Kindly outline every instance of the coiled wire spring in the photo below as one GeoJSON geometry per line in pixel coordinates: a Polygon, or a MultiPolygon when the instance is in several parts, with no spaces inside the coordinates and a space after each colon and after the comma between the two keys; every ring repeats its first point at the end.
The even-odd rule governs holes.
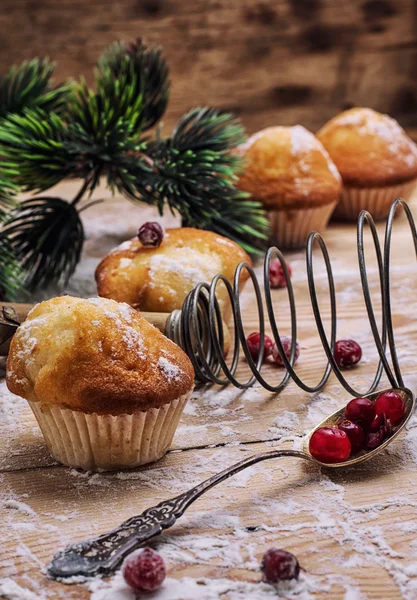
{"type": "Polygon", "coordinates": [[[223,275],[217,275],[210,284],[202,283],[196,286],[186,298],[181,312],[180,343],[192,361],[197,379],[202,382],[222,385],[233,384],[236,388],[247,389],[257,381],[270,392],[280,392],[291,379],[303,390],[309,393],[318,392],[326,385],[332,371],[348,393],[358,397],[374,392],[384,371],[392,387],[404,387],[396,349],[392,320],[390,281],[391,240],[395,213],[402,205],[412,234],[415,252],[417,258],[417,234],[416,227],[410,208],[403,199],[397,198],[391,206],[386,224],[383,250],[380,244],[375,223],[370,213],[362,211],[358,219],[357,232],[357,248],[362,289],[368,317],[379,359],[373,382],[367,391],[356,390],[348,382],[336,363],[334,357],[337,328],[336,294],[333,273],[329,254],[323,238],[319,233],[310,233],[306,250],[306,263],[309,292],[317,330],[328,361],[317,385],[308,385],[299,377],[294,369],[297,335],[297,319],[294,292],[285,258],[276,246],[269,249],[264,260],[263,279],[266,313],[262,298],[261,286],[251,265],[245,262],[239,264],[235,271],[233,287],[223,275]],[[285,277],[291,314],[291,353],[288,359],[280,340],[280,334],[274,313],[269,276],[270,262],[277,258],[281,261],[285,277]],[[256,363],[252,358],[247,345],[242,314],[241,298],[239,287],[241,275],[244,270],[248,272],[255,292],[260,331],[260,354],[256,363]],[[382,310],[380,331],[378,327],[370,292],[364,246],[364,233],[365,223],[369,226],[376,254],[378,268],[382,310]],[[326,334],[319,306],[315,282],[313,252],[316,243],[319,247],[324,260],[328,282],[331,320],[329,338],[326,334]],[[262,372],[266,316],[268,319],[274,340],[285,367],[285,372],[280,382],[275,385],[267,381],[262,372]],[[221,282],[226,287],[232,308],[234,326],[233,353],[228,366],[224,352],[225,334],[220,307],[216,295],[217,289],[221,282]],[[239,381],[236,375],[242,350],[253,374],[245,381],[239,381]],[[391,365],[387,355],[387,342],[390,351],[391,365]]]}

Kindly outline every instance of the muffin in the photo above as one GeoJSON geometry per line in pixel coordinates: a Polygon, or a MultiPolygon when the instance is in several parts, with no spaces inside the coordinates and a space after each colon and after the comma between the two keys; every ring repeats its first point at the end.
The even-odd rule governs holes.
{"type": "Polygon", "coordinates": [[[239,151],[245,160],[245,168],[239,179],[238,186],[264,205],[270,218],[272,234],[272,243],[276,244],[282,249],[292,249],[304,247],[311,231],[323,232],[337,202],[341,191],[341,179],[337,169],[326,151],[316,137],[302,126],[297,125],[293,127],[276,126],[267,128],[250,137],[244,145],[240,146],[239,151]]]}
{"type": "Polygon", "coordinates": [[[28,400],[42,431],[51,454],[62,464],[87,470],[106,470],[134,467],[157,460],[165,454],[172,441],[179,419],[193,388],[194,372],[190,361],[183,351],[151,325],[136,311],[126,304],[100,298],[82,299],[71,297],[59,297],[40,303],[31,311],[12,339],[7,365],[7,384],[10,391],[28,400]]]}
{"type": "Polygon", "coordinates": [[[388,116],[367,108],[355,108],[344,112],[332,119],[316,134],[331,156],[343,179],[343,189],[341,197],[334,214],[338,219],[350,221],[356,220],[361,210],[367,209],[375,219],[382,219],[387,216],[392,202],[399,196],[407,200],[416,186],[417,170],[417,146],[406,134],[397,121],[388,116]]]}
{"type": "MultiPolygon", "coordinates": [[[[252,265],[251,260],[244,250],[234,242],[213,232],[191,228],[174,228],[166,230],[162,243],[159,247],[143,246],[137,238],[125,242],[105,257],[98,266],[95,273],[98,295],[103,297],[125,302],[134,307],[147,312],[171,312],[176,309],[181,309],[186,296],[198,283],[205,282],[209,283],[218,274],[223,274],[232,284],[235,270],[240,262],[245,261],[252,265]]],[[[220,284],[217,289],[217,297],[226,321],[230,315],[230,305],[227,292],[224,285],[220,284]]],[[[249,276],[245,269],[240,282],[242,286],[249,276]]]]}

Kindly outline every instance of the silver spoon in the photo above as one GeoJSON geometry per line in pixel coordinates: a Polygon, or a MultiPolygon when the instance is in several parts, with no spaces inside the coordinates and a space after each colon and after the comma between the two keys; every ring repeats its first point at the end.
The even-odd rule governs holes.
{"type": "MultiPolygon", "coordinates": [[[[390,437],[374,450],[364,451],[342,463],[324,464],[312,457],[309,451],[309,441],[312,435],[318,428],[338,424],[344,417],[344,407],[327,417],[305,436],[301,450],[273,450],[252,455],[206,480],[188,491],[180,495],[145,510],[141,515],[132,517],[113,530],[100,536],[71,545],[56,554],[47,568],[47,574],[53,578],[66,578],[74,576],[92,577],[99,574],[104,576],[112,573],[129,553],[166,529],[170,528],[194,501],[211,488],[246,468],[264,460],[282,457],[297,457],[327,468],[343,468],[365,462],[384,450],[400,433],[404,428],[415,408],[415,399],[410,390],[403,388],[391,388],[403,397],[405,404],[405,413],[403,421],[390,437]]],[[[365,396],[374,401],[383,392],[379,391],[365,396]]]]}

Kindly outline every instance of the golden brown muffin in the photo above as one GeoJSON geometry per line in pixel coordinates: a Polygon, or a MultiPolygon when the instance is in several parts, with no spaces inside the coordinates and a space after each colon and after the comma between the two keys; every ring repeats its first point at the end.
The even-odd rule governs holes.
{"type": "Polygon", "coordinates": [[[341,174],[344,184],[365,187],[373,187],[397,184],[417,178],[417,146],[406,134],[398,122],[387,115],[382,114],[368,108],[354,108],[340,114],[332,119],[318,131],[317,136],[329,153],[341,174]]]}
{"type": "MultiPolygon", "coordinates": [[[[107,255],[98,266],[95,274],[99,296],[125,302],[144,311],[155,312],[170,312],[181,308],[188,293],[200,282],[209,282],[218,274],[223,274],[231,283],[237,266],[242,260],[252,264],[251,260],[244,250],[236,243],[213,232],[191,228],[167,229],[161,245],[156,248],[143,246],[136,237],[127,241],[107,255]]],[[[218,289],[219,304],[223,307],[227,295],[224,286],[220,285],[218,289]]],[[[249,277],[245,270],[242,274],[241,284],[249,277]]]]}
{"type": "Polygon", "coordinates": [[[253,198],[262,202],[269,214],[272,231],[272,241],[282,248],[294,248],[304,246],[311,230],[322,231],[325,227],[339,197],[341,189],[341,179],[337,169],[319,140],[310,132],[300,125],[292,127],[279,126],[266,128],[253,135],[238,150],[245,160],[245,167],[237,185],[242,189],[252,194],[253,198]]]}
{"type": "Polygon", "coordinates": [[[317,134],[322,143],[327,149],[342,175],[344,185],[341,198],[335,212],[335,217],[343,220],[354,221],[362,210],[368,210],[376,220],[387,217],[391,204],[397,196],[408,200],[415,187],[417,175],[417,147],[396,121],[388,116],[367,108],[355,108],[344,112],[329,121],[317,134]]]}
{"type": "Polygon", "coordinates": [[[88,469],[133,466],[154,460],[164,454],[172,439],[180,415],[193,388],[194,372],[190,361],[183,351],[151,325],[136,311],[127,305],[101,298],[83,299],[68,297],[60,297],[40,303],[30,312],[27,319],[18,329],[12,340],[7,365],[7,385],[12,392],[27,399],[37,418],[52,454],[63,463],[88,469]]]}

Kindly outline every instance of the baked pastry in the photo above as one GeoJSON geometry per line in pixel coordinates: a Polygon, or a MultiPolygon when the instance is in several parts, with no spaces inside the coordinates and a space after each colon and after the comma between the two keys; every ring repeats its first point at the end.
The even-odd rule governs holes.
{"type": "MultiPolygon", "coordinates": [[[[136,237],[123,243],[104,258],[98,266],[95,274],[99,296],[125,302],[134,307],[149,312],[170,312],[181,308],[186,297],[196,284],[203,282],[209,283],[218,274],[223,274],[232,284],[236,267],[242,260],[252,264],[251,259],[241,247],[231,240],[209,231],[190,228],[175,228],[166,230],[162,243],[158,248],[143,246],[136,237]]],[[[225,319],[227,320],[230,304],[225,286],[220,284],[217,289],[217,297],[225,319]]],[[[245,269],[241,278],[241,286],[249,276],[245,269]]]]}
{"type": "Polygon", "coordinates": [[[51,453],[57,460],[67,465],[89,470],[133,467],[157,460],[165,454],[172,440],[181,414],[193,388],[194,372],[190,361],[182,350],[151,325],[136,311],[128,305],[101,298],[83,299],[71,297],[59,297],[40,303],[30,312],[26,320],[18,329],[12,340],[7,365],[7,384],[10,391],[28,400],[37,419],[51,453]]]}
{"type": "Polygon", "coordinates": [[[340,114],[332,119],[316,134],[331,156],[343,179],[343,190],[340,201],[335,211],[335,217],[345,220],[356,220],[361,210],[366,209],[377,219],[385,218],[393,201],[399,196],[408,199],[417,183],[417,146],[406,134],[397,121],[388,116],[367,108],[354,108],[340,114]]]}
{"type": "Polygon", "coordinates": [[[316,137],[302,126],[292,127],[279,126],[266,128],[251,136],[246,143],[239,147],[239,151],[245,160],[245,167],[237,185],[242,189],[251,193],[253,198],[260,201],[267,210],[271,222],[272,242],[285,249],[304,247],[311,231],[323,231],[337,203],[341,189],[341,178],[334,164],[326,151],[316,137]]]}

